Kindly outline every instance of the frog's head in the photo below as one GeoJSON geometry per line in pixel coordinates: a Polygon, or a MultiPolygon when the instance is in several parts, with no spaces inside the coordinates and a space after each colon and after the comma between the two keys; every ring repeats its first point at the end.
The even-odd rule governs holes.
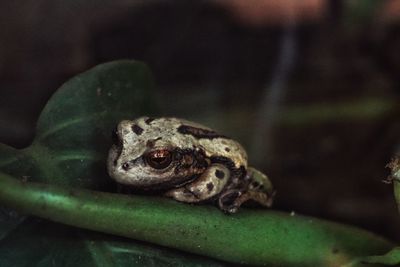
{"type": "Polygon", "coordinates": [[[175,135],[174,129],[175,129],[174,121],[165,121],[165,119],[151,119],[147,117],[143,117],[132,121],[125,120],[120,122],[113,132],[113,144],[109,152],[107,168],[109,175],[119,183],[136,187],[149,189],[172,188],[180,185],[195,178],[205,170],[207,163],[204,159],[203,155],[197,150],[192,149],[182,149],[180,142],[175,135]]]}

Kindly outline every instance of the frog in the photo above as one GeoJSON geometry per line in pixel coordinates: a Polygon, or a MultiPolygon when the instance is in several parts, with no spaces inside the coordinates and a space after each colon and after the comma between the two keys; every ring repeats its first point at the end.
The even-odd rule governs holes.
{"type": "Polygon", "coordinates": [[[236,141],[204,125],[183,119],[172,117],[163,117],[155,118],[146,116],[131,120],[123,120],[118,123],[112,134],[113,143],[108,153],[107,168],[109,176],[119,185],[123,187],[133,188],[133,191],[158,194],[175,199],[180,202],[196,204],[207,203],[214,203],[224,212],[229,214],[236,213],[244,202],[253,202],[265,207],[271,207],[275,193],[271,182],[267,176],[254,168],[248,166],[248,157],[244,148],[236,141]]]}

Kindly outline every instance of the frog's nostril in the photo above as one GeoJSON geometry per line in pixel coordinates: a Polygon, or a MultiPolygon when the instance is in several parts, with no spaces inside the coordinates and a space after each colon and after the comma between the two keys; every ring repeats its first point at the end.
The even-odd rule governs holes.
{"type": "Polygon", "coordinates": [[[130,168],[130,164],[131,163],[127,162],[123,164],[122,167],[125,171],[129,170],[130,168]]]}

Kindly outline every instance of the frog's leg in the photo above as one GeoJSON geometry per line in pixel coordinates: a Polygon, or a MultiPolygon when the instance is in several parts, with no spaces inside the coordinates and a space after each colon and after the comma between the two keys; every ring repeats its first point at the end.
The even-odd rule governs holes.
{"type": "Polygon", "coordinates": [[[224,211],[228,213],[235,213],[244,202],[251,200],[256,202],[263,206],[268,207],[272,206],[273,199],[275,195],[272,185],[268,177],[259,171],[255,169],[250,167],[247,172],[246,176],[244,177],[243,184],[237,188],[233,188],[228,190],[221,195],[218,203],[220,208],[224,211]]]}
{"type": "Polygon", "coordinates": [[[272,184],[269,178],[265,174],[258,170],[252,167],[248,167],[247,174],[247,179],[251,179],[252,184],[250,184],[252,187],[257,189],[262,190],[270,194],[272,194],[274,191],[272,184]]]}
{"type": "Polygon", "coordinates": [[[180,188],[173,189],[166,192],[165,195],[173,198],[178,201],[194,203],[202,201],[209,199],[218,194],[223,190],[228,181],[230,177],[230,173],[229,169],[225,166],[221,164],[215,163],[208,167],[206,171],[197,179],[190,183],[180,188]]]}

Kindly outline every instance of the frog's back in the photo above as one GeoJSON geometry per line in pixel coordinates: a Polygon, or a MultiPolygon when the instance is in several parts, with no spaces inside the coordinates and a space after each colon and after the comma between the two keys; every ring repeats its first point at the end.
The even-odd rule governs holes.
{"type": "Polygon", "coordinates": [[[242,167],[247,168],[247,155],[243,147],[236,141],[215,131],[212,129],[201,124],[186,120],[177,118],[164,118],[154,119],[146,117],[143,117],[136,120],[139,124],[145,124],[150,125],[156,131],[163,132],[164,142],[170,142],[180,147],[191,149],[198,147],[205,151],[207,157],[212,158],[225,158],[232,161],[235,167],[238,168],[242,167]]]}

